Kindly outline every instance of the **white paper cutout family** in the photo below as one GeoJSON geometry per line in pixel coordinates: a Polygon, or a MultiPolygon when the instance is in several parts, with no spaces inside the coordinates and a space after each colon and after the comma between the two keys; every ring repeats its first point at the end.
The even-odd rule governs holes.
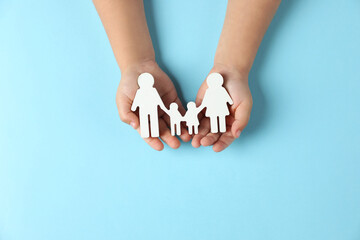
{"type": "Polygon", "coordinates": [[[136,93],[131,109],[133,112],[139,107],[140,129],[141,138],[149,138],[151,130],[151,137],[159,137],[158,107],[160,107],[164,112],[170,116],[170,126],[172,135],[181,135],[181,122],[186,122],[187,128],[190,135],[198,133],[199,122],[198,117],[199,112],[206,108],[205,116],[210,118],[211,133],[226,132],[226,123],[225,119],[228,114],[229,116],[228,103],[232,106],[233,102],[223,85],[223,77],[218,73],[211,73],[206,80],[208,86],[201,104],[198,108],[194,102],[189,102],[187,105],[187,111],[183,117],[179,111],[177,103],[171,103],[169,109],[167,109],[162,101],[160,96],[154,86],[154,77],[149,73],[142,73],[138,78],[138,82],[139,88],[136,93]],[[150,123],[150,132],[149,129],[149,121],[150,123]]]}

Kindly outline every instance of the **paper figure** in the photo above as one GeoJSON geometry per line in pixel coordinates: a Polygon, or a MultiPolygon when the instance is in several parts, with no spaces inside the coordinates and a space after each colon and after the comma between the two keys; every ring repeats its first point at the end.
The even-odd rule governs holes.
{"type": "Polygon", "coordinates": [[[230,96],[222,85],[224,81],[222,76],[218,73],[212,73],[206,79],[208,87],[205,92],[201,105],[197,108],[194,102],[190,102],[186,105],[188,109],[184,117],[180,114],[177,103],[171,103],[169,111],[165,106],[157,90],[153,87],[154,83],[154,77],[149,73],[142,73],[138,78],[138,82],[139,88],[136,93],[131,108],[132,112],[139,108],[140,128],[140,133],[142,138],[155,137],[159,137],[159,131],[158,108],[159,107],[167,114],[170,116],[170,121],[171,135],[181,135],[181,122],[185,120],[190,135],[194,134],[198,134],[198,129],[199,125],[198,114],[202,109],[206,108],[205,116],[210,118],[211,133],[226,132],[226,116],[229,115],[228,103],[232,106],[233,102],[230,96]],[[149,121],[150,123],[150,130],[149,127],[149,121]]]}
{"type": "Polygon", "coordinates": [[[201,111],[200,108],[196,108],[196,104],[193,102],[189,102],[187,105],[187,111],[184,117],[184,119],[188,128],[188,131],[191,136],[194,132],[194,134],[198,134],[198,125],[199,127],[198,113],[201,111]]]}
{"type": "Polygon", "coordinates": [[[225,118],[229,113],[227,102],[232,106],[233,102],[230,96],[222,85],[224,81],[222,76],[218,73],[211,73],[207,78],[207,82],[208,88],[205,93],[201,104],[199,108],[200,109],[206,108],[205,116],[210,118],[210,125],[212,133],[217,133],[220,128],[220,132],[226,132],[226,123],[225,118]],[[219,122],[219,129],[218,127],[219,122]]]}
{"type": "Polygon", "coordinates": [[[167,110],[159,95],[157,91],[153,86],[154,84],[154,80],[153,76],[149,73],[142,73],[138,78],[138,84],[140,88],[137,91],[130,110],[134,111],[139,107],[140,129],[140,133],[142,138],[147,138],[150,136],[149,129],[149,119],[150,121],[151,137],[159,137],[159,132],[158,109],[158,105],[163,111],[167,112],[167,110]]]}
{"type": "Polygon", "coordinates": [[[171,135],[174,136],[176,135],[174,134],[181,135],[181,122],[183,118],[181,114],[178,110],[178,106],[177,103],[171,103],[170,106],[170,108],[168,112],[170,117],[170,121],[171,135]]]}

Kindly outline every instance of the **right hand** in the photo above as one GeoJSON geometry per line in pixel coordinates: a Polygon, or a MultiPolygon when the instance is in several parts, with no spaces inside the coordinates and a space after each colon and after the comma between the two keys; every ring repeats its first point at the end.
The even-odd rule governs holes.
{"type": "MultiPolygon", "coordinates": [[[[199,118],[200,124],[198,134],[195,135],[192,140],[192,145],[196,148],[203,146],[209,146],[213,145],[213,149],[216,153],[222,151],[228,147],[235,139],[239,137],[241,132],[245,128],[249,121],[252,107],[252,98],[248,83],[248,73],[242,73],[235,68],[224,65],[216,64],[213,68],[210,73],[217,72],[221,74],[224,78],[224,85],[232,99],[230,109],[230,115],[226,117],[227,129],[225,133],[211,133],[211,128],[209,119],[202,114],[199,118]]],[[[203,98],[208,87],[205,79],[198,92],[196,102],[198,104],[202,103],[203,98]]],[[[199,108],[201,110],[205,107],[201,104],[199,108]]]]}
{"type": "MultiPolygon", "coordinates": [[[[182,105],[175,88],[171,80],[160,68],[155,61],[146,61],[131,66],[122,71],[120,84],[117,90],[116,101],[120,118],[124,122],[130,125],[140,133],[139,119],[138,115],[131,111],[132,102],[139,87],[137,81],[139,75],[144,72],[149,72],[154,76],[155,82],[154,86],[157,90],[165,106],[169,106],[172,102],[176,102],[179,107],[179,111],[183,114],[186,112],[182,105]]],[[[180,142],[178,138],[171,135],[170,128],[170,120],[168,115],[164,114],[164,111],[159,111],[159,122],[160,138],[149,137],[144,139],[153,149],[160,151],[165,147],[161,140],[163,140],[166,144],[175,149],[180,146],[180,142]]],[[[188,133],[187,129],[182,128],[180,138],[186,142],[191,140],[191,137],[188,133]]]]}

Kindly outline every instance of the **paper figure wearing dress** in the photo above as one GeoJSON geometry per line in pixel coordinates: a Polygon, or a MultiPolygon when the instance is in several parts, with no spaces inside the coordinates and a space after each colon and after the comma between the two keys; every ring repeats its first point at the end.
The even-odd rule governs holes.
{"type": "Polygon", "coordinates": [[[199,108],[201,109],[206,108],[205,116],[210,118],[211,133],[217,133],[220,128],[220,132],[226,132],[226,123],[225,119],[228,114],[229,116],[228,103],[232,106],[233,102],[230,96],[226,90],[222,85],[224,81],[222,76],[218,73],[211,73],[207,78],[207,82],[208,88],[205,93],[201,104],[199,108]],[[219,122],[219,128],[217,127],[219,122]]]}
{"type": "Polygon", "coordinates": [[[200,108],[196,108],[196,104],[193,102],[189,102],[187,105],[187,111],[185,115],[184,114],[184,119],[188,128],[188,131],[191,136],[194,132],[194,134],[198,134],[198,125],[199,127],[198,113],[200,112],[200,108]]]}

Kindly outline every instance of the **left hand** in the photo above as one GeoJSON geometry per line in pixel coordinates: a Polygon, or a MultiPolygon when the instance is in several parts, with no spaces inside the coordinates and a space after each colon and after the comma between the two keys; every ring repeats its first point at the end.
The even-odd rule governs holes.
{"type": "MultiPolygon", "coordinates": [[[[234,103],[230,108],[230,115],[226,117],[226,133],[210,133],[210,120],[202,114],[199,119],[200,121],[199,133],[193,137],[192,144],[196,149],[201,146],[209,146],[213,145],[213,149],[216,153],[222,151],[230,145],[235,139],[239,137],[241,132],[246,126],[249,120],[252,107],[252,98],[248,83],[248,74],[244,74],[237,70],[236,68],[223,65],[218,65],[213,67],[210,73],[217,72],[223,76],[224,80],[224,86],[230,95],[234,103]]],[[[197,94],[196,103],[198,107],[201,103],[207,88],[206,81],[204,81],[197,94]]]]}
{"type": "MultiPolygon", "coordinates": [[[[145,138],[143,140],[154,149],[160,151],[164,148],[163,142],[174,149],[178,148],[180,145],[180,141],[176,136],[172,136],[170,130],[170,119],[168,115],[164,114],[165,111],[169,114],[167,107],[173,102],[177,102],[180,112],[184,113],[185,111],[179,99],[175,88],[172,82],[165,72],[162,71],[155,61],[146,61],[144,62],[140,62],[127,68],[128,69],[122,71],[120,84],[119,85],[116,96],[116,101],[120,118],[124,122],[130,125],[140,133],[139,117],[136,113],[132,112],[131,108],[136,92],[139,88],[137,80],[139,75],[142,73],[147,72],[151,73],[155,79],[155,84],[154,86],[157,90],[164,104],[160,107],[163,111],[159,111],[159,121],[160,137],[158,138],[153,137],[145,138]]],[[[181,136],[178,136],[185,142],[190,141],[191,137],[185,128],[183,127],[181,136]]]]}

